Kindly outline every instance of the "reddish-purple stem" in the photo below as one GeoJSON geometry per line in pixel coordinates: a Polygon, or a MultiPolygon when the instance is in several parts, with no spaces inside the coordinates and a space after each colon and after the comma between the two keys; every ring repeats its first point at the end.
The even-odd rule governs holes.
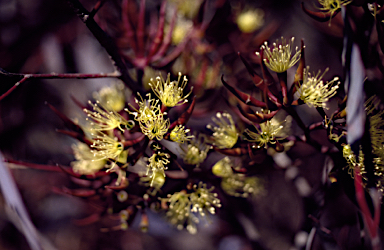
{"type": "Polygon", "coordinates": [[[138,57],[144,57],[144,43],[145,25],[145,0],[141,0],[139,14],[138,18],[137,37],[138,53],[138,57]]]}
{"type": "Polygon", "coordinates": [[[151,62],[154,62],[161,59],[164,55],[168,48],[171,43],[172,39],[172,35],[175,24],[176,22],[177,12],[175,9],[170,25],[169,30],[165,38],[164,39],[162,44],[160,48],[154,56],[152,57],[151,62]]]}
{"type": "Polygon", "coordinates": [[[376,250],[380,249],[380,240],[378,234],[378,227],[380,219],[380,211],[381,201],[375,201],[376,197],[372,197],[373,202],[374,206],[374,215],[372,219],[372,217],[366,201],[365,196],[361,174],[358,166],[356,165],[354,169],[354,181],[356,197],[358,203],[360,208],[371,239],[372,249],[376,250]]]}
{"type": "Polygon", "coordinates": [[[165,17],[166,1],[163,1],[160,9],[159,18],[159,22],[156,36],[153,42],[149,51],[150,51],[147,58],[148,58],[149,61],[153,55],[158,51],[160,45],[163,40],[164,35],[165,17]]]}
{"type": "Polygon", "coordinates": [[[117,78],[121,76],[121,74],[117,71],[111,73],[88,74],[74,73],[60,73],[38,74],[19,74],[7,73],[11,76],[23,76],[23,78],[19,81],[7,91],[3,94],[0,97],[0,101],[10,94],[11,93],[22,83],[28,79],[34,79],[32,78],[43,79],[70,79],[75,78],[79,79],[98,78],[105,78],[110,77],[117,78]]]}
{"type": "Polygon", "coordinates": [[[122,19],[123,25],[125,32],[125,36],[129,44],[132,48],[133,51],[136,51],[137,49],[135,37],[135,34],[129,19],[128,17],[129,13],[128,7],[129,9],[129,0],[123,0],[122,5],[122,19]]]}

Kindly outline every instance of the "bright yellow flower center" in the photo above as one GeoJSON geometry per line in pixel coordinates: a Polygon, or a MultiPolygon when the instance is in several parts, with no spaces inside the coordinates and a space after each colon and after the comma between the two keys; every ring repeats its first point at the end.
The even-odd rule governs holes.
{"type": "MultiPolygon", "coordinates": [[[[267,57],[263,59],[266,66],[274,72],[281,73],[286,71],[293,66],[300,60],[300,56],[301,52],[297,46],[293,55],[292,47],[294,40],[293,36],[288,44],[285,38],[281,37],[281,44],[273,43],[273,48],[269,47],[266,41],[263,46],[262,44],[261,48],[264,52],[264,56],[267,57]]],[[[256,55],[259,55],[259,52],[256,52],[256,55]]]]}
{"type": "Polygon", "coordinates": [[[168,107],[172,107],[184,104],[189,100],[185,99],[192,93],[192,89],[187,95],[183,96],[183,92],[185,87],[189,80],[184,76],[181,84],[179,86],[182,75],[179,71],[178,81],[170,81],[170,74],[168,74],[166,82],[161,76],[157,77],[155,82],[152,78],[150,85],[153,91],[163,104],[168,107]]]}
{"type": "Polygon", "coordinates": [[[322,75],[320,71],[316,74],[313,78],[309,72],[308,73],[309,68],[307,67],[304,71],[303,82],[300,87],[301,88],[297,91],[299,98],[309,106],[320,107],[326,108],[326,102],[337,93],[337,90],[339,86],[340,82],[337,82],[335,86],[332,86],[335,82],[339,80],[338,76],[329,82],[324,83],[322,79],[325,74],[328,70],[328,67],[322,75]]]}

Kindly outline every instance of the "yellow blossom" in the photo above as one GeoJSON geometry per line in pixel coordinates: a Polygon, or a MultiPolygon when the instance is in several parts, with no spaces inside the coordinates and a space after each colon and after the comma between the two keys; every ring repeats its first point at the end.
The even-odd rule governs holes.
{"type": "Polygon", "coordinates": [[[222,178],[221,185],[222,189],[229,195],[237,197],[241,197],[245,198],[251,195],[255,195],[260,194],[263,189],[263,185],[261,183],[260,179],[256,177],[247,177],[243,174],[239,173],[235,173],[232,169],[233,165],[232,161],[226,156],[215,164],[212,168],[212,173],[222,178]]]}
{"type": "Polygon", "coordinates": [[[154,114],[151,119],[147,119],[146,121],[140,121],[140,127],[142,131],[143,134],[147,135],[149,139],[153,139],[155,138],[158,140],[162,140],[165,133],[167,133],[170,123],[169,119],[164,119],[163,113],[159,112],[158,114],[154,114]]]}
{"type": "Polygon", "coordinates": [[[207,125],[207,128],[213,130],[214,145],[221,149],[227,148],[231,148],[236,144],[238,137],[238,133],[232,118],[230,114],[225,112],[221,114],[221,113],[217,112],[216,117],[219,119],[212,118],[212,119],[218,126],[213,127],[211,124],[207,125]],[[223,118],[225,117],[226,119],[223,118]]]}
{"type": "Polygon", "coordinates": [[[189,232],[193,234],[196,233],[196,228],[195,224],[199,222],[198,218],[191,213],[191,202],[189,198],[190,195],[183,191],[172,194],[168,194],[166,201],[169,203],[168,210],[166,214],[171,224],[173,224],[178,230],[182,230],[184,228],[184,224],[187,224],[187,228],[189,232]]]}
{"type": "MultiPolygon", "coordinates": [[[[293,36],[288,44],[285,38],[281,37],[281,44],[273,43],[273,48],[271,49],[266,41],[261,47],[264,52],[264,56],[267,58],[263,58],[265,64],[268,68],[277,73],[281,73],[286,71],[293,66],[299,61],[301,52],[296,46],[296,52],[292,56],[292,47],[294,40],[293,36]]],[[[259,52],[256,52],[256,55],[260,55],[259,52]]]]}
{"type": "Polygon", "coordinates": [[[147,93],[148,99],[143,100],[140,94],[138,94],[142,101],[134,100],[139,106],[139,110],[130,105],[134,112],[127,109],[125,110],[136,117],[134,119],[138,121],[143,134],[147,135],[149,139],[153,139],[162,140],[165,133],[167,133],[170,123],[169,119],[163,119],[166,112],[162,113],[160,105],[158,100],[152,99],[150,94],[147,93]]]}
{"type": "Polygon", "coordinates": [[[206,184],[199,182],[198,185],[193,185],[194,192],[190,194],[190,199],[192,203],[192,207],[191,211],[193,212],[197,212],[202,216],[206,216],[207,212],[211,214],[215,214],[215,207],[221,207],[220,201],[217,197],[217,194],[212,192],[214,188],[212,185],[212,187],[208,189],[206,184]]]}
{"type": "Polygon", "coordinates": [[[359,153],[358,162],[356,158],[356,157],[351,148],[349,144],[343,146],[343,156],[346,160],[348,164],[347,169],[348,167],[348,173],[352,176],[350,177],[354,177],[354,169],[356,166],[360,169],[360,173],[363,174],[365,173],[364,159],[364,155],[361,149],[360,149],[359,153]]]}
{"type": "Polygon", "coordinates": [[[195,136],[192,135],[190,136],[187,136],[187,133],[191,130],[189,129],[184,129],[186,128],[182,125],[178,125],[171,131],[170,135],[170,139],[175,142],[180,143],[185,143],[183,142],[188,141],[195,136]]]}
{"type": "Polygon", "coordinates": [[[164,185],[165,181],[165,175],[164,170],[153,170],[155,171],[151,171],[149,175],[141,177],[140,180],[143,184],[148,186],[148,185],[152,188],[154,188],[154,192],[152,193],[153,195],[156,194],[156,191],[160,190],[163,185],[164,185]]]}
{"type": "Polygon", "coordinates": [[[158,153],[155,153],[148,159],[149,163],[147,167],[148,168],[147,172],[147,176],[152,170],[152,172],[156,170],[165,170],[167,169],[166,165],[171,161],[167,160],[170,158],[170,155],[166,153],[160,152],[156,152],[158,153]]]}
{"type": "Polygon", "coordinates": [[[93,93],[93,97],[97,100],[105,107],[109,110],[115,111],[116,112],[120,112],[125,106],[125,96],[124,92],[125,88],[123,83],[118,83],[111,85],[113,86],[104,87],[100,90],[97,92],[93,93]]]}
{"type": "Polygon", "coordinates": [[[217,176],[222,177],[228,177],[232,175],[233,173],[232,167],[232,163],[228,156],[225,157],[217,162],[212,168],[212,173],[217,176]]]}
{"type": "Polygon", "coordinates": [[[193,22],[189,20],[183,18],[179,18],[178,21],[177,21],[172,33],[172,44],[177,45],[185,39],[188,33],[192,28],[193,26],[193,22]]]}
{"type": "Polygon", "coordinates": [[[320,71],[313,77],[309,71],[309,66],[304,71],[303,82],[297,92],[301,100],[309,106],[320,107],[326,108],[326,102],[337,93],[337,90],[339,86],[340,82],[337,82],[335,86],[331,86],[340,79],[337,76],[330,81],[324,84],[322,79],[325,74],[328,70],[328,67],[322,75],[320,71]]]}
{"type": "Polygon", "coordinates": [[[232,196],[239,197],[247,198],[247,197],[261,194],[264,190],[262,183],[262,181],[257,177],[251,176],[253,177],[247,177],[243,174],[241,174],[237,173],[223,178],[221,183],[221,187],[227,194],[232,196]]]}
{"type": "Polygon", "coordinates": [[[215,208],[221,207],[220,201],[217,197],[217,194],[212,192],[214,186],[208,189],[206,185],[201,182],[199,184],[193,186],[194,192],[187,194],[184,190],[180,192],[177,192],[172,195],[169,194],[166,200],[169,204],[167,213],[166,214],[172,224],[176,226],[180,230],[184,228],[184,224],[186,224],[186,228],[190,234],[195,234],[197,231],[196,224],[199,223],[199,218],[195,215],[198,214],[202,217],[206,217],[207,213],[211,214],[215,214],[215,208]]]}
{"type": "Polygon", "coordinates": [[[130,130],[134,126],[134,122],[130,120],[128,121],[118,113],[115,111],[110,111],[100,104],[99,100],[94,104],[89,101],[89,104],[93,106],[93,111],[88,110],[84,108],[84,112],[88,115],[87,121],[90,117],[92,120],[90,123],[91,127],[90,130],[99,131],[103,131],[112,130],[117,128],[124,132],[124,128],[130,130]]]}
{"type": "Polygon", "coordinates": [[[244,33],[251,33],[259,29],[264,23],[264,14],[263,10],[259,9],[252,9],[244,11],[237,16],[236,22],[240,30],[244,33]]]}
{"type": "Polygon", "coordinates": [[[263,123],[259,124],[260,128],[260,130],[258,127],[254,126],[257,131],[256,133],[248,129],[245,130],[245,133],[251,138],[249,139],[245,139],[249,141],[258,143],[258,148],[262,147],[266,148],[269,143],[274,144],[281,138],[277,138],[283,127],[282,123],[277,122],[274,118],[272,119],[267,121],[263,123]]]}
{"type": "Polygon", "coordinates": [[[130,107],[135,111],[131,111],[127,109],[125,109],[127,112],[135,116],[135,120],[139,121],[140,122],[145,122],[153,118],[157,114],[161,112],[160,109],[160,105],[158,100],[152,99],[150,93],[146,95],[149,98],[144,100],[138,92],[138,96],[140,97],[141,101],[135,98],[135,102],[139,105],[139,109],[134,108],[130,103],[130,107]]]}
{"type": "Polygon", "coordinates": [[[322,7],[319,9],[331,14],[329,15],[333,16],[334,13],[342,7],[340,6],[345,6],[353,1],[351,0],[318,0],[322,7]]]}
{"type": "Polygon", "coordinates": [[[72,145],[72,147],[76,161],[71,162],[71,165],[73,169],[73,171],[80,174],[89,175],[93,174],[97,172],[104,167],[106,163],[106,159],[95,159],[95,157],[91,150],[88,146],[87,144],[79,142],[76,142],[78,143],[72,145]]]}
{"type": "Polygon", "coordinates": [[[122,143],[118,141],[117,142],[117,138],[113,138],[106,134],[102,133],[101,135],[96,135],[94,139],[94,143],[91,146],[92,150],[91,151],[96,159],[100,160],[103,159],[112,159],[122,163],[126,163],[128,154],[127,151],[124,151],[124,147],[122,143]]]}
{"type": "Polygon", "coordinates": [[[375,96],[373,96],[366,101],[365,105],[367,114],[369,118],[370,124],[370,128],[369,128],[373,152],[377,155],[384,158],[384,121],[382,118],[384,114],[384,110],[379,111],[375,111],[380,104],[380,103],[379,99],[375,96]]]}
{"type": "Polygon", "coordinates": [[[163,104],[168,107],[172,107],[184,104],[189,100],[185,99],[192,93],[192,89],[187,95],[183,96],[183,92],[185,87],[188,82],[187,76],[183,76],[182,84],[179,86],[182,75],[179,71],[177,81],[170,81],[170,74],[168,74],[166,82],[161,76],[156,77],[156,83],[152,78],[150,85],[153,91],[163,104]]]}
{"type": "Polygon", "coordinates": [[[180,146],[181,150],[181,154],[185,163],[191,165],[196,165],[197,168],[205,159],[210,148],[205,142],[205,138],[203,135],[199,135],[198,138],[194,137],[190,142],[188,142],[187,146],[180,146]]]}

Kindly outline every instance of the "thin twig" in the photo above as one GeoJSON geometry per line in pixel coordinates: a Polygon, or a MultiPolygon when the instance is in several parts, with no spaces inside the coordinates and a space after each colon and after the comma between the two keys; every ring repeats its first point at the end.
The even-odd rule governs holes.
{"type": "Polygon", "coordinates": [[[136,96],[137,92],[142,93],[143,91],[140,85],[137,84],[129,75],[127,67],[133,68],[133,66],[127,62],[124,62],[119,52],[118,48],[110,36],[101,29],[100,27],[90,15],[90,12],[86,10],[82,4],[77,0],[68,0],[69,4],[80,19],[85,23],[87,27],[95,37],[98,41],[102,47],[104,47],[108,54],[110,55],[111,59],[114,63],[121,75],[119,78],[123,81],[128,88],[130,88],[136,96]]]}
{"type": "Polygon", "coordinates": [[[22,77],[22,79],[14,84],[10,89],[0,96],[0,101],[10,94],[11,93],[22,83],[29,79],[75,79],[73,78],[80,79],[101,78],[118,78],[121,76],[120,72],[116,71],[112,73],[104,73],[92,74],[70,73],[59,73],[37,74],[25,74],[13,73],[7,72],[1,69],[0,71],[0,75],[2,75],[12,77],[19,76],[17,77],[22,77]]]}

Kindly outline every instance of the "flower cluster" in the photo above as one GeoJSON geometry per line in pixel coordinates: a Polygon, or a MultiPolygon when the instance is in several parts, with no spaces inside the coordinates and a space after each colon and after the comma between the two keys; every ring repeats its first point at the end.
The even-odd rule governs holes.
{"type": "Polygon", "coordinates": [[[192,194],[185,191],[177,192],[172,195],[168,195],[168,197],[165,201],[169,203],[168,208],[166,215],[171,223],[176,226],[179,230],[183,229],[186,225],[186,229],[192,234],[195,234],[197,231],[196,224],[200,221],[197,215],[204,217],[208,214],[215,214],[215,208],[221,207],[220,201],[217,197],[217,194],[212,192],[214,187],[208,189],[206,184],[199,182],[198,185],[194,185],[192,194]]]}
{"type": "Polygon", "coordinates": [[[149,184],[150,186],[155,188],[156,189],[160,189],[163,185],[165,182],[165,172],[163,172],[167,169],[166,165],[171,162],[169,161],[170,155],[166,153],[162,152],[155,152],[148,160],[147,170],[146,174],[149,178],[149,184]]]}
{"type": "Polygon", "coordinates": [[[219,119],[213,118],[211,119],[215,122],[217,126],[213,127],[211,124],[207,125],[207,128],[212,130],[214,131],[213,136],[214,141],[213,144],[219,148],[221,149],[226,148],[231,148],[236,144],[238,137],[238,133],[236,127],[230,114],[225,112],[226,113],[221,113],[217,112],[216,117],[219,119]],[[223,119],[226,118],[227,120],[223,119]],[[229,123],[227,121],[228,119],[229,123]]]}
{"type": "Polygon", "coordinates": [[[318,1],[322,7],[319,9],[324,11],[332,16],[336,11],[340,10],[342,6],[345,6],[352,2],[352,0],[318,0],[318,1]]]}
{"type": "Polygon", "coordinates": [[[134,126],[134,122],[130,120],[128,121],[121,115],[115,111],[108,111],[107,107],[102,106],[98,100],[94,105],[90,100],[89,104],[93,106],[94,111],[93,112],[85,108],[84,111],[88,116],[87,120],[92,119],[92,121],[90,121],[91,131],[105,131],[112,130],[117,128],[124,132],[125,129],[130,129],[134,126]]]}
{"type": "Polygon", "coordinates": [[[139,94],[141,101],[135,100],[139,107],[138,110],[131,106],[135,111],[131,111],[127,110],[127,111],[135,116],[135,120],[138,121],[143,134],[147,135],[149,139],[153,139],[162,140],[165,133],[167,133],[170,125],[169,119],[165,119],[164,116],[167,113],[161,111],[161,108],[158,100],[152,99],[150,94],[148,94],[148,99],[143,100],[139,94]]]}
{"type": "Polygon", "coordinates": [[[105,159],[97,159],[91,149],[85,143],[77,142],[78,143],[72,145],[72,150],[73,150],[76,161],[71,162],[71,165],[74,171],[75,172],[80,174],[89,175],[93,174],[97,172],[101,169],[105,167],[106,161],[105,159]]]}
{"type": "MultiPolygon", "coordinates": [[[[125,230],[134,223],[144,232],[151,229],[149,219],[156,215],[149,210],[161,210],[178,229],[185,229],[194,234],[200,221],[217,212],[221,205],[233,202],[248,204],[236,207],[235,220],[224,221],[244,228],[243,246],[270,246],[269,237],[253,237],[249,224],[258,221],[244,217],[251,209],[245,208],[255,203],[273,201],[277,199],[258,199],[264,192],[266,175],[274,174],[285,178],[268,178],[275,191],[287,184],[298,187],[285,201],[297,201],[301,196],[303,204],[312,206],[321,216],[325,189],[312,184],[325,183],[324,175],[299,176],[304,158],[325,159],[324,173],[329,172],[332,182],[338,181],[337,175],[344,174],[337,186],[344,187],[346,183],[354,183],[357,203],[360,209],[352,208],[350,228],[363,228],[360,222],[365,221],[365,242],[352,241],[340,249],[359,248],[370,245],[375,249],[379,248],[378,234],[380,197],[384,192],[384,107],[381,101],[384,95],[369,98],[365,105],[365,114],[360,100],[382,90],[384,82],[384,1],[342,0],[318,0],[315,6],[308,9],[301,3],[277,5],[251,1],[201,0],[139,1],[121,0],[108,4],[100,0],[89,14],[78,0],[69,0],[74,6],[74,10],[109,55],[115,70],[109,73],[33,74],[10,73],[0,68],[1,79],[6,81],[3,87],[13,86],[0,96],[0,100],[12,97],[11,92],[30,79],[116,79],[92,95],[93,99],[84,103],[79,95],[72,98],[85,119],[73,120],[48,103],[49,108],[61,118],[64,128],[56,131],[78,141],[72,145],[73,159],[69,166],[47,166],[46,169],[59,170],[71,177],[74,189],[64,188],[58,190],[89,201],[94,205],[93,214],[81,222],[90,223],[100,219],[101,224],[108,225],[103,231],[125,230]],[[293,7],[289,13],[301,11],[318,21],[329,22],[341,12],[333,28],[308,22],[300,26],[300,18],[296,18],[294,28],[305,28],[308,37],[320,39],[300,39],[280,36],[284,34],[303,33],[284,29],[281,22],[284,18],[274,18],[288,6],[293,7]],[[344,77],[325,76],[329,71],[326,65],[319,65],[320,71],[309,72],[308,59],[315,63],[330,62],[331,72],[344,77]],[[361,87],[361,92],[351,88],[340,90],[344,79],[346,86],[361,87]],[[226,200],[219,200],[212,185],[216,186],[226,200]],[[343,181],[347,171],[354,180],[343,181]],[[366,186],[371,191],[361,195],[362,187],[366,186]],[[291,118],[295,126],[288,134],[291,118]],[[341,44],[339,39],[344,33],[345,43],[341,44]],[[357,211],[361,216],[361,220],[355,221],[357,211]],[[328,105],[332,98],[339,100],[328,105]],[[322,35],[315,34],[320,28],[322,35]]],[[[16,112],[3,112],[0,127],[3,137],[18,140],[45,150],[47,144],[33,128],[20,132],[33,131],[32,137],[5,135],[8,131],[19,133],[20,121],[28,121],[28,110],[18,110],[27,105],[16,105],[16,112]]],[[[14,34],[8,37],[2,62],[4,69],[21,64],[9,59],[28,58],[10,55],[18,50],[6,50],[14,41],[17,46],[24,37],[11,29],[16,25],[11,25],[0,34],[14,34]]],[[[303,233],[288,225],[290,240],[286,245],[304,248],[297,241],[303,233]]],[[[272,209],[270,218],[286,219],[296,206],[287,206],[287,211],[272,209]]],[[[3,141],[4,157],[12,156],[16,142],[3,141]]],[[[322,169],[323,161],[307,166],[309,172],[322,169]]],[[[4,164],[19,164],[17,160],[5,159],[4,164]]],[[[4,109],[17,102],[4,100],[4,109]]],[[[46,168],[38,164],[24,164],[39,169],[46,168]]],[[[342,225],[336,221],[327,229],[334,233],[333,225],[342,225]]],[[[25,63],[25,67],[32,71],[31,63],[25,63]]],[[[284,225],[283,221],[276,221],[275,225],[284,225]]],[[[214,235],[221,241],[224,235],[214,235]]],[[[344,243],[346,238],[332,243],[344,243]]],[[[58,31],[58,37],[62,38],[64,33],[58,31]]],[[[225,234],[234,232],[225,230],[225,234]]]]}
{"type": "Polygon", "coordinates": [[[154,79],[151,79],[151,83],[149,83],[153,91],[163,104],[168,107],[172,107],[184,104],[189,100],[185,99],[191,94],[193,87],[188,94],[184,96],[183,92],[185,87],[188,82],[187,76],[183,76],[181,85],[179,86],[182,75],[179,71],[178,81],[170,81],[170,75],[169,73],[165,82],[161,75],[157,77],[155,82],[154,79]]]}
{"type": "Polygon", "coordinates": [[[351,148],[349,144],[343,146],[343,156],[346,160],[348,164],[348,172],[351,176],[352,178],[354,175],[354,171],[355,167],[358,167],[359,168],[361,173],[364,174],[365,172],[364,160],[364,156],[362,150],[360,150],[359,155],[357,160],[356,157],[351,148]]]}
{"type": "Polygon", "coordinates": [[[101,135],[97,135],[95,136],[93,144],[91,146],[92,150],[91,151],[94,156],[95,160],[112,159],[118,162],[125,163],[127,159],[128,152],[124,150],[124,146],[122,142],[118,141],[116,137],[112,137],[107,134],[102,133],[101,135]]]}
{"type": "Polygon", "coordinates": [[[212,173],[217,176],[222,178],[221,184],[221,188],[229,195],[237,197],[241,197],[246,198],[250,196],[260,195],[263,191],[263,187],[262,182],[258,177],[252,176],[246,176],[240,173],[235,173],[232,169],[234,165],[228,156],[218,161],[212,168],[212,173]]]}
{"type": "Polygon", "coordinates": [[[338,77],[332,78],[334,79],[324,84],[322,79],[325,74],[328,70],[328,67],[322,75],[320,71],[315,75],[313,77],[309,71],[309,66],[304,71],[304,78],[299,90],[298,91],[299,99],[301,100],[309,106],[320,107],[326,108],[326,102],[337,93],[337,90],[339,87],[340,82],[336,82],[340,79],[338,77]]]}
{"type": "Polygon", "coordinates": [[[187,142],[187,145],[180,145],[181,153],[182,158],[183,156],[184,163],[191,165],[196,165],[197,168],[206,158],[208,152],[210,148],[206,143],[206,140],[204,135],[200,134],[199,135],[196,139],[196,136],[190,141],[187,142]]]}
{"type": "Polygon", "coordinates": [[[186,141],[188,141],[194,137],[193,135],[187,135],[188,132],[190,132],[190,129],[184,129],[186,128],[182,125],[178,125],[171,131],[170,135],[170,139],[175,142],[179,143],[183,143],[186,141]]]}
{"type": "Polygon", "coordinates": [[[260,148],[262,147],[267,148],[268,144],[276,144],[277,140],[283,139],[280,135],[281,132],[283,128],[282,122],[283,124],[285,121],[281,122],[277,122],[275,118],[272,119],[267,121],[263,123],[259,124],[260,129],[256,126],[254,126],[257,132],[254,132],[248,129],[245,130],[245,133],[250,137],[245,139],[251,142],[254,142],[258,144],[257,147],[260,148]]]}
{"type": "Polygon", "coordinates": [[[102,106],[106,107],[107,110],[111,110],[116,112],[120,112],[125,107],[126,101],[125,94],[125,90],[126,90],[123,83],[119,82],[120,83],[113,84],[112,86],[104,87],[97,92],[93,92],[93,98],[97,100],[102,106]]]}
{"type": "MultiPolygon", "coordinates": [[[[277,40],[276,43],[273,43],[273,48],[269,47],[267,41],[261,47],[266,58],[263,58],[264,62],[268,68],[277,73],[281,73],[286,71],[293,66],[299,61],[300,57],[300,50],[296,47],[294,55],[292,49],[294,38],[293,36],[287,44],[285,37],[284,39],[282,36],[280,45],[277,40]]],[[[260,55],[260,53],[256,51],[256,55],[260,55]]]]}

